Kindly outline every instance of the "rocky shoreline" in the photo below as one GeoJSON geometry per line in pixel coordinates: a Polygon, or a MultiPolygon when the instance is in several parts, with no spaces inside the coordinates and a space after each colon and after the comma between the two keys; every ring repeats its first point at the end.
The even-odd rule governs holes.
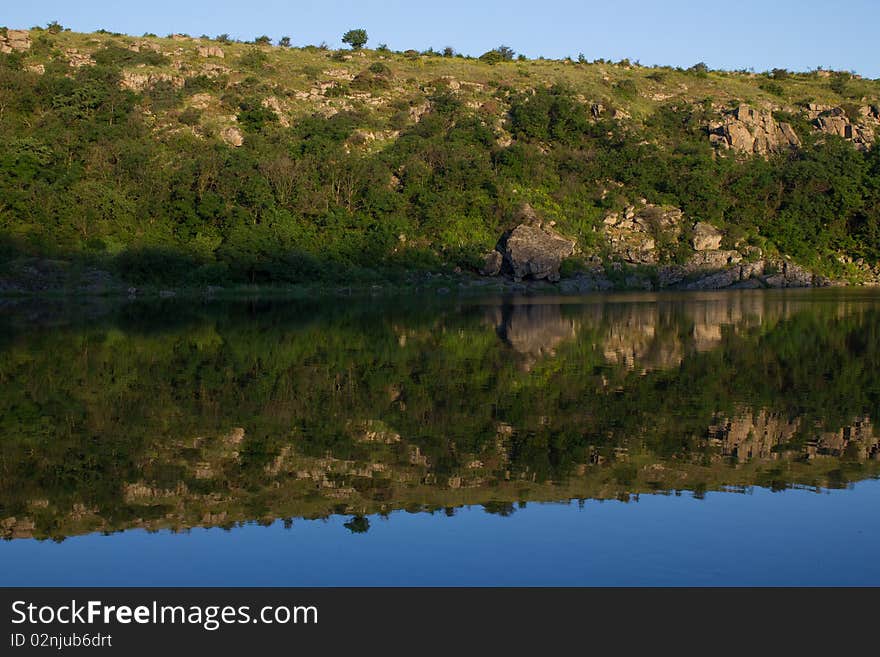
{"type": "MultiPolygon", "coordinates": [[[[769,256],[759,247],[740,241],[735,242],[722,230],[706,221],[688,222],[680,208],[658,206],[641,199],[636,204],[628,205],[621,211],[607,213],[603,221],[603,244],[589,253],[579,249],[576,242],[559,234],[553,222],[544,223],[531,206],[526,203],[515,216],[516,226],[502,235],[495,249],[485,255],[481,274],[488,277],[503,276],[517,283],[543,280],[558,284],[559,291],[565,293],[620,290],[703,290],[805,288],[850,285],[850,281],[834,280],[802,267],[787,256],[769,256]],[[576,256],[577,268],[564,277],[561,271],[567,259],[576,256]]],[[[857,261],[862,285],[880,285],[880,266],[857,261]]]]}

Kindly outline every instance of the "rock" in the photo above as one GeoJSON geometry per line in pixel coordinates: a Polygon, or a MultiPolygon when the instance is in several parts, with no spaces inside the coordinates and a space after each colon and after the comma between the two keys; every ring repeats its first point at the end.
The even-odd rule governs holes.
{"type": "Polygon", "coordinates": [[[139,92],[152,87],[161,82],[168,82],[176,89],[182,89],[185,83],[185,78],[165,73],[147,73],[143,74],[130,71],[124,71],[120,83],[120,87],[134,91],[139,92]]]}
{"type": "Polygon", "coordinates": [[[730,289],[761,289],[764,287],[760,280],[756,278],[749,278],[751,279],[741,280],[730,286],[730,289]]]}
{"type": "Polygon", "coordinates": [[[660,207],[646,202],[637,206],[626,206],[622,217],[617,213],[609,213],[603,220],[603,228],[609,249],[615,258],[632,264],[657,264],[659,257],[656,250],[656,239],[661,236],[668,238],[673,241],[681,234],[682,211],[677,208],[660,207]]]}
{"type": "Polygon", "coordinates": [[[243,145],[244,139],[240,130],[237,127],[231,126],[221,130],[220,135],[224,142],[234,147],[239,147],[243,145]]]}
{"type": "Polygon", "coordinates": [[[694,232],[692,240],[692,245],[695,250],[699,251],[716,250],[720,248],[723,235],[719,230],[709,223],[703,222],[698,222],[694,227],[694,232]]]}
{"type": "Polygon", "coordinates": [[[496,250],[494,250],[484,255],[484,263],[480,271],[481,274],[485,276],[497,276],[501,271],[503,261],[503,257],[501,253],[496,250]]]}
{"type": "Polygon", "coordinates": [[[517,282],[529,277],[536,280],[546,279],[552,282],[560,281],[559,268],[562,260],[574,252],[575,242],[539,226],[521,223],[503,237],[497,248],[503,253],[504,264],[517,282]]]}
{"type": "Polygon", "coordinates": [[[711,142],[717,146],[743,153],[766,155],[772,153],[778,153],[802,146],[800,139],[788,123],[776,121],[769,110],[756,110],[746,105],[741,105],[732,111],[725,113],[721,121],[709,125],[709,137],[711,142]]]}
{"type": "Polygon", "coordinates": [[[10,30],[7,30],[6,37],[0,36],[0,53],[10,53],[16,51],[20,52],[29,50],[31,46],[30,36],[27,30],[10,30]]]}
{"type": "Polygon", "coordinates": [[[176,296],[176,293],[172,290],[161,290],[159,293],[159,297],[164,299],[165,298],[172,298],[176,296]]]}
{"type": "Polygon", "coordinates": [[[199,46],[197,50],[200,57],[209,57],[224,58],[225,56],[223,51],[220,47],[214,46],[199,46]]]}
{"type": "Polygon", "coordinates": [[[492,308],[487,314],[487,321],[494,324],[497,336],[523,358],[520,362],[522,369],[529,370],[538,359],[554,355],[559,344],[577,337],[577,325],[574,320],[563,315],[558,304],[511,304],[492,308]]]}
{"type": "Polygon", "coordinates": [[[690,271],[710,269],[718,269],[741,262],[742,258],[741,254],[737,251],[733,250],[709,250],[705,251],[697,251],[687,261],[686,266],[690,271]]]}
{"type": "Polygon", "coordinates": [[[278,117],[279,124],[283,127],[290,127],[290,122],[277,97],[273,96],[269,96],[262,101],[261,104],[264,108],[269,109],[278,117]]]}
{"type": "Polygon", "coordinates": [[[860,109],[860,123],[853,123],[842,108],[838,107],[829,108],[817,113],[813,123],[821,132],[837,136],[852,142],[859,150],[867,150],[875,143],[875,128],[870,126],[867,123],[877,123],[870,108],[865,108],[860,109]],[[864,113],[862,109],[868,109],[864,113]]]}
{"type": "Polygon", "coordinates": [[[684,285],[682,289],[689,290],[700,290],[721,289],[729,287],[740,281],[740,267],[731,267],[696,280],[684,285]]]}

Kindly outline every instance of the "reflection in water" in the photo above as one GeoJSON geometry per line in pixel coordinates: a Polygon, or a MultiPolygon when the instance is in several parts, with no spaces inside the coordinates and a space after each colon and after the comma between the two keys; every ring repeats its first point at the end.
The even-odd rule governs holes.
{"type": "Polygon", "coordinates": [[[192,308],[127,306],[88,322],[24,311],[8,313],[0,331],[0,537],[51,538],[140,527],[155,530],[346,514],[351,533],[369,530],[368,514],[456,508],[471,503],[505,516],[524,500],[636,499],[640,493],[745,489],[751,486],[837,488],[880,473],[880,436],[871,422],[880,412],[880,298],[865,293],[831,292],[616,296],[575,299],[509,299],[447,305],[299,303],[192,308]]]}

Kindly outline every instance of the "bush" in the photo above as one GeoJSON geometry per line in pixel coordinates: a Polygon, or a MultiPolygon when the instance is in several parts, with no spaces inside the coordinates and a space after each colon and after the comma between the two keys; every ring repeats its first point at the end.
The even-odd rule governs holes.
{"type": "Polygon", "coordinates": [[[200,122],[202,111],[193,107],[188,107],[179,116],[179,120],[182,124],[192,126],[198,125],[200,122]]]}
{"type": "Polygon", "coordinates": [[[376,62],[371,64],[368,70],[372,73],[377,75],[386,76],[391,76],[391,70],[388,66],[381,62],[376,62]]]}
{"type": "Polygon", "coordinates": [[[268,54],[257,48],[252,48],[240,56],[239,63],[243,68],[254,70],[258,70],[262,69],[268,60],[268,54]]]}

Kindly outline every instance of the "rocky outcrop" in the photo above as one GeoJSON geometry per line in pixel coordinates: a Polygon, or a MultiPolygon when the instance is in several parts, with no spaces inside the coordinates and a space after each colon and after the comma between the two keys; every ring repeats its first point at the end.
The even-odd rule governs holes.
{"type": "Polygon", "coordinates": [[[723,233],[714,226],[705,222],[698,222],[694,227],[693,232],[693,236],[691,241],[693,248],[697,251],[719,250],[723,236],[723,233]]]}
{"type": "Polygon", "coordinates": [[[709,125],[709,137],[711,142],[718,147],[742,153],[764,155],[783,152],[795,148],[799,148],[801,144],[799,137],[788,123],[776,121],[769,110],[757,110],[745,105],[741,105],[735,109],[726,113],[721,121],[709,125]]]}
{"type": "Polygon", "coordinates": [[[665,281],[667,287],[688,290],[707,290],[724,289],[825,287],[830,285],[830,281],[786,260],[767,261],[763,260],[739,264],[742,257],[737,251],[723,252],[719,254],[737,254],[727,256],[730,260],[729,264],[720,268],[697,266],[690,262],[683,267],[670,267],[661,273],[661,280],[665,281]]]}
{"type": "Polygon", "coordinates": [[[220,47],[214,46],[199,46],[197,50],[199,56],[204,57],[210,57],[223,58],[225,57],[224,52],[220,47]]]}
{"type": "Polygon", "coordinates": [[[0,34],[0,53],[8,54],[14,52],[20,52],[29,50],[31,46],[30,36],[28,30],[13,30],[9,29],[5,37],[0,34]]]}
{"type": "Polygon", "coordinates": [[[837,136],[852,142],[859,150],[868,150],[875,142],[875,130],[879,122],[880,111],[875,107],[867,106],[860,108],[858,119],[847,116],[844,108],[811,104],[807,108],[807,113],[818,130],[824,133],[837,136]]]}
{"type": "Polygon", "coordinates": [[[159,83],[165,82],[169,83],[176,89],[182,89],[185,83],[185,77],[162,73],[138,73],[130,71],[123,72],[120,84],[123,88],[138,92],[148,89],[159,83]]]}
{"type": "Polygon", "coordinates": [[[622,213],[614,212],[607,214],[603,220],[606,242],[613,258],[631,264],[657,264],[659,257],[656,249],[658,236],[664,235],[673,240],[677,239],[681,231],[682,211],[677,208],[666,208],[648,203],[642,198],[637,205],[627,206],[622,213]]]}
{"type": "Polygon", "coordinates": [[[607,262],[593,263],[590,268],[563,282],[562,289],[568,292],[587,292],[619,287],[627,289],[673,289],[696,290],[805,287],[830,285],[829,281],[810,272],[787,260],[764,261],[760,248],[748,247],[737,249],[721,249],[725,232],[708,222],[696,222],[687,244],[694,250],[683,264],[661,264],[666,256],[657,245],[663,243],[681,253],[684,219],[681,209],[651,205],[643,198],[637,204],[626,207],[623,212],[613,212],[606,215],[603,225],[608,251],[607,262]],[[646,274],[645,265],[654,267],[653,273],[646,274]]]}

